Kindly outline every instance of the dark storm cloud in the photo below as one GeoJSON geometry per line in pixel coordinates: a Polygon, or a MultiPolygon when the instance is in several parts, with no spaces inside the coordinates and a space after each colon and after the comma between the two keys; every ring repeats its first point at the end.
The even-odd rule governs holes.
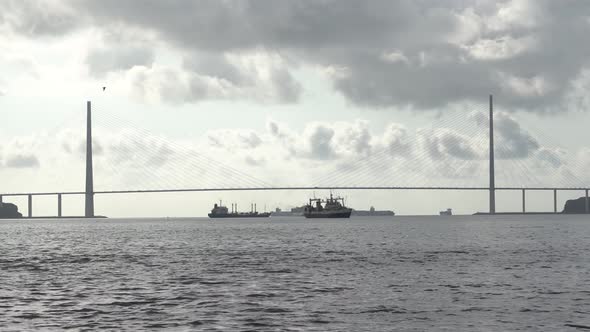
{"type": "MultiPolygon", "coordinates": [[[[289,72],[301,63],[332,68],[335,73],[331,78],[334,88],[355,104],[373,107],[410,106],[419,109],[439,108],[450,103],[465,101],[482,101],[492,92],[506,109],[524,109],[536,112],[556,112],[570,107],[584,109],[589,105],[577,103],[588,89],[570,95],[571,86],[584,87],[582,70],[589,66],[590,44],[586,42],[590,31],[588,16],[590,2],[583,0],[554,1],[550,0],[478,0],[364,1],[342,0],[293,1],[281,0],[234,1],[206,0],[202,1],[114,0],[95,1],[85,0],[70,0],[53,10],[45,0],[42,15],[36,2],[9,2],[17,11],[19,20],[9,19],[12,15],[2,15],[3,20],[29,35],[37,33],[58,34],[83,24],[101,27],[113,25],[153,33],[160,40],[187,54],[184,69],[195,75],[222,78],[240,87],[249,84],[243,69],[225,62],[224,56],[229,53],[237,55],[253,51],[275,53],[288,60],[275,70],[272,78],[278,100],[289,102],[297,101],[300,88],[289,72]],[[31,23],[36,14],[41,18],[38,23],[31,23]],[[75,12],[79,21],[72,19],[75,12]]],[[[195,79],[190,89],[195,95],[194,100],[217,96],[209,93],[201,79],[195,79]]]]}
{"type": "Polygon", "coordinates": [[[71,1],[75,8],[87,10],[96,22],[117,22],[149,29],[185,48],[200,50],[221,51],[243,50],[260,46],[274,48],[284,48],[337,47],[348,44],[354,44],[367,46],[388,38],[382,31],[369,39],[363,38],[370,34],[394,26],[402,26],[412,18],[407,14],[411,10],[418,10],[407,1],[403,1],[398,4],[387,2],[372,2],[368,4],[355,1],[319,1],[297,2],[280,0],[276,1],[229,1],[207,0],[198,2],[149,0],[145,1],[124,1],[108,0],[99,2],[91,1],[71,1]]]}

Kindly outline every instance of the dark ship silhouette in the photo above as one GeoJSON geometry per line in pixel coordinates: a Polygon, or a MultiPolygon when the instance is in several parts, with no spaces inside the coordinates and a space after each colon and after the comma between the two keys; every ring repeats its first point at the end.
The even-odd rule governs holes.
{"type": "MultiPolygon", "coordinates": [[[[389,216],[395,216],[395,212],[390,210],[376,210],[372,205],[369,210],[360,210],[352,209],[351,216],[376,217],[389,216]]],[[[298,217],[304,215],[304,210],[307,205],[303,205],[303,206],[291,208],[290,211],[283,211],[277,207],[276,210],[271,213],[271,216],[279,216],[298,217]]]]}
{"type": "Polygon", "coordinates": [[[256,211],[256,204],[252,204],[250,212],[237,212],[237,204],[232,204],[231,208],[233,209],[230,213],[227,207],[222,205],[221,200],[219,204],[214,204],[214,207],[208,215],[211,218],[253,218],[257,217],[260,218],[265,218],[270,216],[269,212],[260,213],[256,211]]]}
{"type": "Polygon", "coordinates": [[[350,218],[351,212],[352,214],[352,209],[344,206],[344,199],[340,197],[334,198],[331,193],[329,198],[325,200],[314,198],[309,200],[309,204],[305,206],[304,211],[304,216],[307,218],[350,218]],[[324,204],[322,207],[322,202],[324,204]]]}

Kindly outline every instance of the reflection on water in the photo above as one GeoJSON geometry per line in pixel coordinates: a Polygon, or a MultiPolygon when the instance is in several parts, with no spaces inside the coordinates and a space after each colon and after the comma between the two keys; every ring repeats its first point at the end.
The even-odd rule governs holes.
{"type": "Polygon", "coordinates": [[[590,218],[572,216],[482,217],[420,217],[354,218],[350,220],[308,220],[288,217],[253,220],[126,220],[0,221],[0,330],[36,330],[100,328],[115,329],[223,330],[368,331],[397,329],[407,331],[440,330],[454,331],[495,330],[575,330],[574,325],[590,325],[590,218]]]}

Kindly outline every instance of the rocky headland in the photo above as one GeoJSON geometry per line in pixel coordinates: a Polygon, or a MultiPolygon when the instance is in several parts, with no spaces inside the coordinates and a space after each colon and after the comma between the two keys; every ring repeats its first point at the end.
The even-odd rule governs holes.
{"type": "Polygon", "coordinates": [[[586,206],[585,197],[581,197],[577,199],[571,199],[566,201],[563,211],[564,214],[585,214],[586,212],[586,206]]]}
{"type": "Polygon", "coordinates": [[[0,203],[0,218],[4,219],[13,218],[21,218],[22,214],[18,212],[18,208],[15,204],[9,203],[0,203]]]}

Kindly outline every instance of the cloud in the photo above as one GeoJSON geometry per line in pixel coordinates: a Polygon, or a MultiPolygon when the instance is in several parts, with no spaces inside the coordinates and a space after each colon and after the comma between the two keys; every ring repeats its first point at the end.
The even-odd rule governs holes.
{"type": "MultiPolygon", "coordinates": [[[[3,78],[9,78],[11,82],[25,77],[34,78],[34,79],[39,78],[39,70],[38,65],[35,60],[29,57],[29,55],[10,54],[10,52],[5,52],[8,54],[0,54],[0,64],[6,66],[2,73],[3,78]]],[[[10,82],[1,79],[0,84],[5,85],[10,82]]]]}
{"type": "Polygon", "coordinates": [[[170,146],[166,140],[162,140],[156,136],[147,135],[128,129],[123,131],[109,134],[103,133],[94,145],[100,148],[101,153],[97,155],[102,159],[97,159],[104,163],[108,163],[110,167],[124,166],[128,168],[141,168],[154,170],[163,167],[176,158],[177,156],[175,149],[170,146]]]}
{"type": "Polygon", "coordinates": [[[40,147],[43,140],[47,138],[45,135],[30,135],[32,136],[14,137],[0,141],[0,169],[16,169],[39,168],[41,164],[40,159],[40,147]]]}
{"type": "Polygon", "coordinates": [[[569,91],[567,93],[566,98],[568,107],[574,110],[585,111],[590,110],[590,94],[587,92],[590,91],[590,67],[585,67],[570,83],[569,91]]]}
{"type": "MultiPolygon", "coordinates": [[[[494,134],[496,150],[496,159],[522,159],[533,155],[542,148],[541,144],[531,133],[522,127],[515,117],[505,112],[494,112],[494,134]]],[[[488,119],[488,115],[481,112],[474,112],[468,116],[475,121],[479,127],[485,128],[489,128],[488,119]]]]}
{"type": "Polygon", "coordinates": [[[575,101],[587,95],[583,71],[589,68],[590,45],[584,41],[590,30],[586,13],[590,8],[586,0],[571,0],[566,7],[552,0],[412,1],[317,1],[295,2],[285,0],[273,1],[200,1],[196,3],[173,1],[84,1],[3,1],[0,8],[0,21],[14,32],[31,38],[56,37],[81,29],[133,31],[154,36],[153,52],[117,44],[106,50],[91,50],[87,62],[91,73],[98,75],[111,69],[122,70],[140,66],[147,68],[142,75],[156,77],[147,79],[162,99],[177,102],[197,102],[203,99],[250,99],[262,102],[292,103],[298,101],[302,89],[292,72],[302,65],[324,68],[340,68],[337,75],[328,75],[335,89],[355,104],[373,107],[412,107],[416,109],[432,109],[463,101],[481,101],[489,93],[495,94],[499,103],[508,110],[522,109],[534,112],[556,112],[565,109],[587,109],[575,101]],[[165,76],[148,65],[161,48],[167,48],[185,57],[182,65],[173,67],[165,76]],[[282,60],[271,64],[251,60],[261,55],[282,60]]]}
{"type": "MultiPolygon", "coordinates": [[[[521,126],[519,122],[511,115],[505,112],[494,112],[494,132],[496,151],[496,157],[499,159],[521,159],[526,158],[538,151],[542,147],[535,137],[521,126]]],[[[489,116],[481,112],[471,113],[470,116],[476,122],[479,127],[489,128],[489,116]]]]}
{"type": "Polygon", "coordinates": [[[389,124],[385,130],[382,139],[382,143],[391,154],[394,157],[406,157],[411,151],[412,147],[412,143],[410,140],[408,130],[403,126],[399,124],[389,124]]]}
{"type": "Polygon", "coordinates": [[[317,122],[308,123],[300,133],[294,132],[284,125],[271,120],[267,122],[267,131],[268,139],[263,139],[264,144],[274,142],[284,147],[294,157],[320,161],[325,160],[338,160],[351,161],[366,158],[383,158],[385,154],[391,158],[396,158],[406,160],[418,159],[426,156],[430,159],[439,161],[452,159],[463,160],[480,160],[486,156],[480,152],[482,147],[470,137],[451,129],[442,128],[434,129],[419,129],[412,131],[399,123],[391,123],[386,126],[382,133],[378,134],[371,133],[368,122],[361,120],[331,123],[317,122]]]}
{"type": "Polygon", "coordinates": [[[336,75],[328,75],[334,88],[354,104],[371,107],[411,107],[415,109],[440,109],[446,105],[466,101],[481,101],[492,92],[507,110],[521,109],[533,112],[556,112],[568,109],[587,109],[575,101],[587,94],[583,71],[589,68],[590,44],[585,42],[590,29],[586,14],[590,9],[590,3],[584,0],[570,0],[567,6],[552,0],[517,0],[381,1],[361,2],[349,0],[339,1],[216,1],[210,0],[191,3],[176,1],[138,1],[45,0],[41,1],[4,1],[0,6],[0,21],[16,33],[32,38],[51,36],[55,37],[82,29],[92,29],[109,32],[115,29],[153,36],[153,51],[111,45],[109,50],[91,50],[88,60],[89,71],[96,75],[111,69],[122,70],[137,66],[146,68],[138,75],[151,82],[152,92],[167,101],[188,103],[208,99],[247,99],[262,102],[294,103],[300,99],[302,84],[294,79],[293,72],[302,66],[339,69],[336,75]],[[164,74],[148,64],[164,49],[184,57],[182,65],[173,67],[164,74]]]}
{"type": "Polygon", "coordinates": [[[207,132],[207,137],[210,145],[219,148],[223,148],[232,151],[239,149],[254,149],[261,145],[263,142],[258,134],[251,130],[230,130],[224,129],[222,130],[215,130],[207,132]]]}
{"type": "Polygon", "coordinates": [[[303,130],[299,133],[294,132],[284,125],[271,120],[267,122],[267,132],[269,136],[269,141],[275,141],[289,157],[294,157],[320,161],[325,160],[339,159],[351,157],[357,158],[370,155],[373,149],[373,141],[375,138],[370,132],[366,121],[357,120],[352,122],[342,122],[330,123],[316,122],[308,123],[303,130]]]}
{"type": "Polygon", "coordinates": [[[331,159],[335,154],[333,146],[334,129],[322,124],[313,124],[305,128],[303,135],[304,139],[304,143],[309,152],[309,157],[320,160],[331,159]]]}
{"type": "Polygon", "coordinates": [[[371,153],[373,136],[370,132],[368,121],[357,120],[353,122],[341,123],[336,124],[337,128],[334,140],[337,147],[341,147],[339,153],[349,154],[355,156],[360,157],[369,155],[371,153]]]}
{"type": "MultiPolygon", "coordinates": [[[[182,141],[134,130],[95,128],[94,162],[97,185],[102,190],[115,189],[178,188],[199,187],[260,186],[250,177],[281,185],[432,185],[481,186],[486,184],[488,166],[486,132],[477,126],[474,130],[447,128],[410,128],[398,123],[389,123],[379,131],[363,120],[335,122],[313,122],[297,130],[275,120],[268,120],[266,129],[215,130],[189,141],[182,141]]],[[[581,182],[574,177],[584,173],[589,160],[584,153],[544,145],[508,113],[498,119],[497,144],[497,185],[538,185],[556,183],[579,186],[581,182]]],[[[16,137],[5,141],[0,148],[0,178],[6,178],[23,167],[33,168],[40,178],[47,178],[50,185],[76,189],[83,179],[85,145],[83,132],[79,130],[63,130],[53,136],[16,137]]],[[[478,117],[476,112],[470,120],[475,125],[478,117]]]]}
{"type": "Polygon", "coordinates": [[[257,158],[252,156],[247,155],[244,160],[247,164],[251,166],[262,166],[266,164],[266,161],[264,157],[257,158]]]}
{"type": "MultiPolygon", "coordinates": [[[[128,129],[106,130],[102,128],[95,128],[93,131],[93,140],[92,145],[94,160],[100,166],[107,166],[112,168],[121,167],[121,172],[124,168],[147,167],[153,169],[160,168],[177,157],[175,149],[169,145],[167,141],[155,135],[151,135],[132,129],[128,129]]],[[[75,159],[79,160],[83,160],[86,153],[86,139],[83,132],[65,128],[56,135],[60,148],[59,154],[65,153],[75,159]]]]}
{"type": "MultiPolygon", "coordinates": [[[[581,14],[590,9],[588,1],[571,1],[566,7],[554,1],[507,0],[499,1],[373,1],[369,3],[352,1],[309,1],[302,3],[287,1],[202,1],[195,5],[182,2],[128,1],[124,4],[113,0],[97,2],[91,1],[76,1],[66,2],[77,12],[87,13],[89,22],[98,26],[120,22],[125,27],[153,31],[164,41],[185,52],[206,52],[221,59],[228,54],[238,57],[256,50],[280,54],[296,62],[316,66],[345,68],[347,76],[331,77],[335,88],[355,104],[373,107],[410,106],[420,109],[430,109],[466,100],[483,100],[488,93],[494,93],[507,108],[516,108],[539,112],[560,111],[572,81],[588,63],[590,48],[584,41],[590,30],[586,17],[581,14]]],[[[291,63],[283,63],[271,80],[276,86],[275,96],[284,101],[294,101],[297,89],[290,77],[291,63]]],[[[242,86],[243,74],[221,63],[215,63],[209,68],[191,66],[189,72],[196,76],[215,77],[242,86]]],[[[209,60],[197,60],[200,64],[213,62],[209,60]]],[[[208,99],[217,94],[205,94],[208,99]]]]}
{"type": "Polygon", "coordinates": [[[536,156],[537,160],[541,162],[545,166],[549,166],[552,168],[557,168],[565,164],[564,159],[567,153],[560,149],[553,149],[542,147],[537,151],[536,156]]]}
{"type": "Polygon", "coordinates": [[[539,142],[532,135],[522,128],[517,121],[506,113],[499,113],[495,115],[495,122],[494,124],[495,130],[498,134],[498,146],[504,147],[497,153],[499,158],[523,158],[527,157],[532,153],[536,151],[540,148],[539,142]]]}
{"type": "MultiPolygon", "coordinates": [[[[283,152],[266,154],[274,157],[288,155],[285,160],[303,165],[322,165],[320,169],[331,169],[332,179],[361,185],[369,183],[391,183],[412,185],[412,182],[436,185],[460,183],[469,186],[483,186],[487,178],[488,156],[487,117],[485,113],[476,112],[467,116],[467,124],[462,125],[462,130],[451,128],[424,128],[410,129],[398,123],[388,124],[381,133],[371,133],[364,121],[329,123],[316,122],[308,124],[303,130],[297,132],[276,121],[268,121],[263,143],[259,148],[283,152]]],[[[496,112],[496,155],[498,183],[506,185],[536,185],[553,183],[581,183],[562,177],[568,174],[583,174],[582,168],[578,167],[574,152],[542,144],[536,136],[523,127],[516,117],[504,112],[496,112]]],[[[318,174],[317,181],[329,185],[336,185],[324,178],[325,174],[318,174]]]]}
{"type": "Polygon", "coordinates": [[[40,163],[36,156],[32,155],[22,155],[18,154],[16,155],[9,155],[5,157],[4,166],[10,168],[35,168],[39,167],[40,163]]]}
{"type": "Polygon", "coordinates": [[[438,129],[424,130],[420,130],[418,134],[423,148],[432,159],[439,160],[437,159],[454,158],[464,160],[471,160],[480,159],[483,157],[478,152],[477,148],[473,146],[472,139],[469,137],[452,130],[443,128],[438,129]]]}
{"type": "Polygon", "coordinates": [[[253,54],[249,56],[243,56],[234,63],[219,59],[214,65],[206,66],[202,63],[187,65],[182,69],[169,66],[154,65],[150,67],[136,66],[127,72],[127,81],[133,92],[140,97],[147,100],[157,100],[174,103],[189,103],[207,100],[252,100],[262,103],[294,103],[298,101],[303,90],[300,83],[295,80],[289,71],[285,70],[281,65],[282,59],[277,56],[269,56],[265,54],[253,54]],[[201,71],[197,68],[208,68],[201,71]]]}
{"type": "Polygon", "coordinates": [[[162,100],[173,103],[183,103],[190,99],[190,95],[194,96],[205,97],[205,92],[192,88],[187,77],[173,68],[154,65],[153,67],[136,66],[130,69],[126,74],[126,80],[131,92],[141,100],[152,101],[162,100]]]}
{"type": "Polygon", "coordinates": [[[213,77],[226,80],[235,84],[245,83],[252,83],[251,78],[247,75],[236,65],[232,63],[226,56],[212,53],[194,53],[185,57],[183,65],[184,68],[191,72],[199,73],[205,76],[213,77]]]}
{"type": "Polygon", "coordinates": [[[92,76],[99,77],[99,78],[110,72],[117,71],[122,71],[130,69],[136,66],[151,66],[155,57],[153,50],[145,47],[120,45],[104,48],[96,48],[90,50],[86,58],[86,63],[92,76]]]}
{"type": "Polygon", "coordinates": [[[81,26],[81,22],[80,17],[74,8],[61,1],[51,0],[20,0],[18,1],[4,1],[0,2],[0,24],[4,25],[13,31],[31,37],[58,37],[75,29],[81,26]]]}

